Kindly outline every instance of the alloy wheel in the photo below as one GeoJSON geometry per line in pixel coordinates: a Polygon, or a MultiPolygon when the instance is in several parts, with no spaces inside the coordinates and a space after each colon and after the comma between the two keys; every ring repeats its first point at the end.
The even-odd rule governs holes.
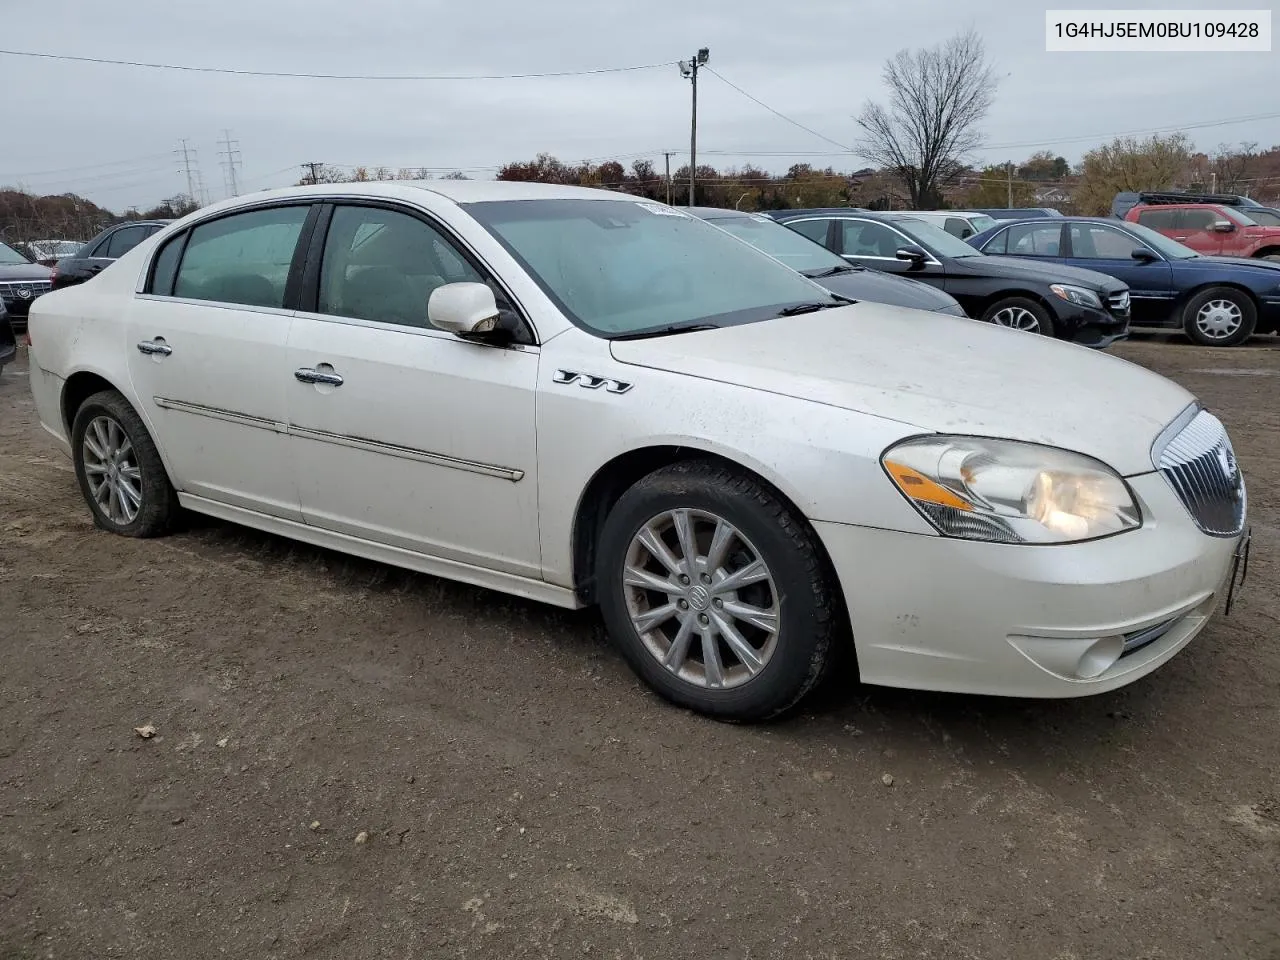
{"type": "Polygon", "coordinates": [[[1022,307],[1013,306],[1003,308],[992,315],[992,320],[995,324],[1029,332],[1038,332],[1040,328],[1039,320],[1034,313],[1022,307]]]}
{"type": "Polygon", "coordinates": [[[109,416],[97,416],[87,425],[82,442],[83,465],[91,496],[106,518],[118,526],[126,526],[136,519],[143,503],[141,472],[131,440],[119,423],[109,416]]]}
{"type": "Polygon", "coordinates": [[[776,650],[780,623],[779,594],[770,569],[749,539],[724,518],[703,510],[676,509],[654,516],[633,535],[621,574],[628,617],[646,649],[668,672],[696,686],[715,689],[731,688],[746,683],[762,671],[776,650]]]}

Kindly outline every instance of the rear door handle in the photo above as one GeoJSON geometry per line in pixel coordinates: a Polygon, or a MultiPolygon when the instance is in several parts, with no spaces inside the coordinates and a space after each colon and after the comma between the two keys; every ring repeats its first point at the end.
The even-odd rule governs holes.
{"type": "Polygon", "coordinates": [[[168,356],[172,354],[172,349],[160,336],[152,340],[145,340],[138,343],[137,348],[140,352],[146,355],[151,355],[168,356]]]}
{"type": "Polygon", "coordinates": [[[304,383],[323,384],[335,386],[341,386],[344,382],[344,378],[336,373],[323,372],[312,368],[300,368],[295,371],[294,375],[297,380],[304,383]]]}

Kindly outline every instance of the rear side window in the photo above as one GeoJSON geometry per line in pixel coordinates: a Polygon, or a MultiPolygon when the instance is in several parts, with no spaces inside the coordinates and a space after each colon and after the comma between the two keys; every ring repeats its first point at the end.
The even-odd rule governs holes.
{"type": "Polygon", "coordinates": [[[789,228],[825,246],[828,232],[828,220],[804,220],[802,221],[792,221],[784,224],[789,228]]]}
{"type": "Polygon", "coordinates": [[[1060,223],[1045,222],[1043,223],[1028,223],[1011,226],[1007,232],[1007,252],[1013,255],[1055,257],[1060,255],[1060,248],[1062,227],[1060,223]]]}
{"type": "Polygon", "coordinates": [[[1150,209],[1138,212],[1138,222],[1143,225],[1155,230],[1170,230],[1174,228],[1177,211],[1171,210],[1150,209]]]}
{"type": "Polygon", "coordinates": [[[173,293],[177,297],[265,307],[283,307],[286,283],[299,236],[310,209],[307,204],[250,211],[221,218],[193,228],[177,273],[173,293]]]}
{"type": "Polygon", "coordinates": [[[147,292],[163,296],[172,295],[178,265],[187,233],[183,233],[165,242],[154,262],[151,282],[147,292]]]}
{"type": "Polygon", "coordinates": [[[145,227],[139,226],[135,227],[125,227],[112,234],[107,245],[105,253],[98,254],[113,259],[121,257],[144,239],[147,235],[145,227]]]}

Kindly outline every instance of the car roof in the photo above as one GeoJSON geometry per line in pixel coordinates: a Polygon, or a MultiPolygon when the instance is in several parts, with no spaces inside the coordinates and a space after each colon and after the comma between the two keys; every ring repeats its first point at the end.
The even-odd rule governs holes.
{"type": "Polygon", "coordinates": [[[789,217],[803,215],[820,215],[856,213],[861,214],[869,212],[863,208],[853,207],[826,207],[820,208],[776,209],[761,212],[775,219],[782,217],[789,217]]]}
{"type": "Polygon", "coordinates": [[[202,209],[232,208],[250,202],[259,202],[264,199],[345,196],[411,199],[421,192],[434,193],[460,204],[488,201],[570,199],[629,200],[640,202],[655,202],[621,192],[590,188],[530,182],[477,180],[441,180],[350,182],[278,188],[240,196],[202,209]]]}

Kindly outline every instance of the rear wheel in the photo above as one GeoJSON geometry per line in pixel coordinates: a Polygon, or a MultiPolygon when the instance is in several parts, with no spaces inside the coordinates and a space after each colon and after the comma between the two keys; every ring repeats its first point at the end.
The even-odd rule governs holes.
{"type": "Polygon", "coordinates": [[[1252,300],[1244,293],[1229,287],[1214,287],[1202,291],[1191,298],[1183,309],[1183,328],[1188,337],[1199,345],[1227,347],[1242,344],[1253,334],[1256,324],[1256,310],[1252,300]]]}
{"type": "Polygon", "coordinates": [[[669,701],[725,721],[754,721],[778,715],[798,702],[820,679],[828,665],[840,607],[824,555],[811,529],[778,495],[748,476],[711,462],[684,462],[656,471],[625,492],[607,518],[598,553],[597,579],[603,615],[610,635],[635,672],[669,701]]]}
{"type": "Polygon", "coordinates": [[[137,413],[119,392],[110,389],[90,396],[77,410],[72,427],[72,450],[76,474],[82,494],[98,526],[115,533],[135,537],[151,537],[167,532],[180,510],[177,498],[154,443],[137,413]]]}
{"type": "Polygon", "coordinates": [[[1053,337],[1055,333],[1053,322],[1048,310],[1041,304],[1031,299],[1019,297],[1010,297],[993,303],[982,315],[982,321],[1023,331],[1053,337]]]}

